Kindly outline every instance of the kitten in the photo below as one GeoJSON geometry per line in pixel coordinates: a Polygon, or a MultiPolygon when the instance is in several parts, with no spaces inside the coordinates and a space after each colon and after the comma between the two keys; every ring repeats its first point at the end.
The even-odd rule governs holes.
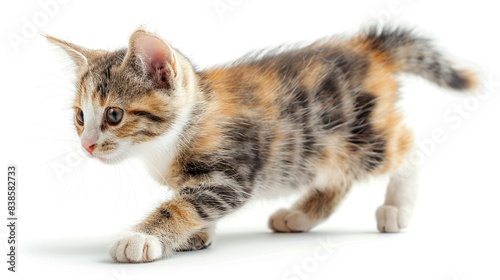
{"type": "Polygon", "coordinates": [[[403,125],[401,113],[397,111],[398,91],[397,74],[406,72],[421,76],[441,86],[456,90],[474,89],[475,79],[471,72],[454,68],[429,41],[403,29],[371,29],[349,38],[334,37],[317,41],[305,47],[270,51],[243,58],[233,63],[201,71],[196,70],[188,59],[159,37],[140,29],[131,35],[128,48],[115,51],[91,50],[48,36],[48,40],[65,49],[77,66],[77,75],[74,122],[83,147],[90,155],[104,162],[114,162],[129,156],[140,156],[156,181],[175,190],[175,198],[163,203],[127,235],[116,242],[109,253],[116,262],[147,262],[170,256],[178,251],[203,249],[210,245],[214,237],[214,226],[219,219],[240,208],[251,199],[295,192],[304,192],[302,198],[289,208],[279,210],[269,218],[269,227],[276,232],[306,232],[328,218],[346,195],[354,182],[374,175],[389,174],[390,180],[385,201],[375,212],[379,232],[396,232],[407,227],[414,204],[416,189],[416,173],[408,160],[413,144],[412,133],[403,125]]]}

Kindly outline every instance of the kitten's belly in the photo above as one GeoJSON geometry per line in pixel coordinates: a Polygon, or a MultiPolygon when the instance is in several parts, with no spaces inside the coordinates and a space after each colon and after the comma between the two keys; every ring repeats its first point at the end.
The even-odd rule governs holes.
{"type": "Polygon", "coordinates": [[[299,172],[295,175],[285,176],[273,176],[273,174],[267,174],[266,178],[263,176],[259,176],[256,181],[254,187],[254,194],[255,198],[270,198],[281,197],[297,193],[301,193],[313,189],[331,188],[337,186],[343,186],[342,182],[346,181],[346,173],[339,166],[331,165],[325,165],[317,168],[313,171],[303,172],[299,172]]]}

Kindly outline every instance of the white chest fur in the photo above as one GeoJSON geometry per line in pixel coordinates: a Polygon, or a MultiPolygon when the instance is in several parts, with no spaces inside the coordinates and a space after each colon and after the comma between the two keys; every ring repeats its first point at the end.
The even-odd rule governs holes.
{"type": "Polygon", "coordinates": [[[168,172],[173,161],[176,157],[183,138],[182,133],[190,118],[194,107],[194,103],[192,98],[186,97],[181,104],[179,104],[180,111],[175,121],[165,134],[152,141],[142,144],[140,148],[139,154],[152,177],[158,182],[163,185],[167,185],[166,175],[168,177],[168,172]]]}

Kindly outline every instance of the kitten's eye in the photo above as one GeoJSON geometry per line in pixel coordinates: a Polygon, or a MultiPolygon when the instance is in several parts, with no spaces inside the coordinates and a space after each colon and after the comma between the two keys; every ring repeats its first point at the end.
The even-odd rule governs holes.
{"type": "Polygon", "coordinates": [[[124,111],[122,109],[115,107],[111,107],[107,109],[106,114],[106,122],[111,125],[117,125],[122,120],[124,111]]]}
{"type": "Polygon", "coordinates": [[[76,120],[79,125],[83,125],[84,123],[84,116],[83,112],[79,107],[76,113],[76,120]]]}

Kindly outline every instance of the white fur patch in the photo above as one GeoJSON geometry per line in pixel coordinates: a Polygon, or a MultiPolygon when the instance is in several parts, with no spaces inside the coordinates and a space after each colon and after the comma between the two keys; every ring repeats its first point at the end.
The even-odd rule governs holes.
{"type": "Polygon", "coordinates": [[[110,250],[110,254],[114,261],[125,263],[133,263],[150,262],[162,258],[163,255],[162,250],[162,245],[158,238],[154,236],[135,232],[137,233],[131,233],[117,241],[110,250]]]}
{"type": "Polygon", "coordinates": [[[165,178],[169,168],[177,153],[182,135],[181,133],[188,122],[195,104],[193,95],[188,93],[176,93],[184,96],[180,101],[179,99],[177,106],[181,109],[175,121],[166,133],[156,139],[138,145],[136,150],[138,155],[141,157],[147,168],[151,176],[159,183],[165,185],[167,184],[165,178]]]}
{"type": "Polygon", "coordinates": [[[387,188],[385,201],[383,205],[378,208],[376,212],[377,227],[380,232],[397,232],[407,227],[410,220],[412,211],[414,207],[417,195],[417,189],[418,185],[417,178],[417,171],[409,165],[406,165],[397,172],[392,175],[387,188]]]}
{"type": "Polygon", "coordinates": [[[383,205],[378,208],[376,212],[377,226],[379,231],[382,232],[393,233],[398,232],[402,229],[406,228],[408,226],[411,214],[407,208],[402,207],[398,208],[394,206],[387,205],[383,205]]]}
{"type": "Polygon", "coordinates": [[[94,89],[92,82],[86,82],[87,88],[88,90],[82,94],[81,100],[82,108],[81,108],[84,114],[84,129],[80,139],[87,139],[97,143],[99,140],[101,132],[100,131],[100,126],[102,122],[102,117],[104,112],[104,108],[100,107],[96,107],[92,102],[92,92],[94,89]]]}

